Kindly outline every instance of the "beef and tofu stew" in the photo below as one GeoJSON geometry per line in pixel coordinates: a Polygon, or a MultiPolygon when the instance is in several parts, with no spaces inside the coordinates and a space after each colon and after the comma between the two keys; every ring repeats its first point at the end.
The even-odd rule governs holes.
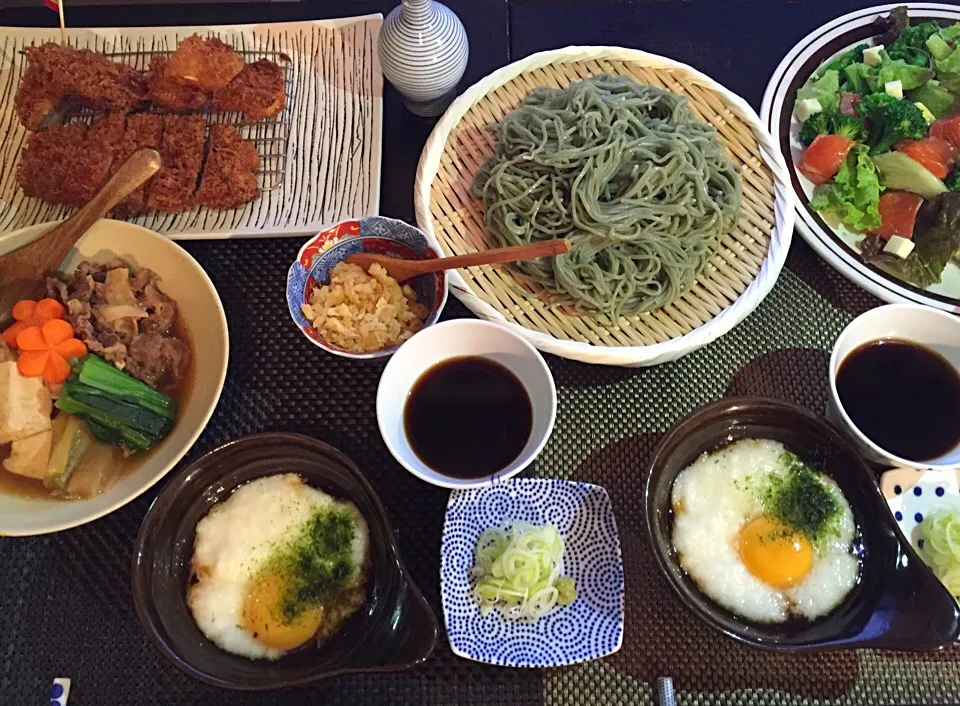
{"type": "Polygon", "coordinates": [[[153,271],[118,259],[104,264],[81,263],[72,274],[47,279],[47,296],[39,301],[23,300],[13,308],[14,323],[2,332],[0,358],[0,490],[34,496],[79,499],[93,497],[110,487],[173,429],[192,365],[189,337],[181,322],[177,303],[163,292],[161,281],[153,271]]]}

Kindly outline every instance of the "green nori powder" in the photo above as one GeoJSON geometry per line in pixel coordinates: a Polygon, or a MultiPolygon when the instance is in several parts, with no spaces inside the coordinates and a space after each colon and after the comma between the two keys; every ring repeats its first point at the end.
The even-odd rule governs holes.
{"type": "Polygon", "coordinates": [[[769,477],[767,486],[764,490],[763,499],[767,512],[808,537],[811,541],[816,542],[828,535],[837,533],[837,522],[842,508],[831,490],[821,479],[818,474],[793,453],[785,452],[780,459],[787,469],[786,476],[773,475],[769,477]]]}
{"type": "Polygon", "coordinates": [[[352,556],[352,545],[356,530],[355,520],[350,510],[323,508],[311,517],[298,536],[275,552],[268,560],[262,570],[282,577],[285,588],[279,612],[287,622],[293,621],[305,610],[322,604],[330,597],[338,592],[354,575],[357,569],[352,556]]]}

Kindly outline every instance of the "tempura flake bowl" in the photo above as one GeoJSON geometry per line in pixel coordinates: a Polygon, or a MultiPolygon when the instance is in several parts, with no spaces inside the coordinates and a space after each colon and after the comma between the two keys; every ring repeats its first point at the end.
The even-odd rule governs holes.
{"type": "MultiPolygon", "coordinates": [[[[333,354],[352,359],[372,359],[390,356],[400,346],[395,346],[368,353],[360,353],[346,350],[324,339],[305,316],[302,307],[318,287],[329,282],[330,271],[348,256],[359,253],[385,255],[406,259],[424,260],[438,258],[440,251],[434,240],[415,227],[401,221],[380,216],[369,217],[345,221],[314,236],[303,245],[288,272],[286,296],[290,317],[311,343],[333,354]]],[[[438,321],[447,297],[447,276],[444,271],[416,276],[407,282],[416,293],[418,302],[427,307],[428,315],[421,328],[427,328],[438,321]]]]}
{"type": "Polygon", "coordinates": [[[440,583],[442,604],[451,651],[464,658],[501,666],[539,668],[574,664],[610,655],[621,648],[624,628],[624,578],[619,538],[612,504],[606,491],[598,485],[554,479],[514,479],[506,482],[467,490],[454,490],[450,496],[442,538],[440,583]],[[577,598],[570,606],[558,606],[535,623],[506,619],[496,610],[483,617],[474,598],[470,572],[477,542],[483,530],[515,521],[556,526],[566,545],[561,573],[576,580],[577,598]]]}

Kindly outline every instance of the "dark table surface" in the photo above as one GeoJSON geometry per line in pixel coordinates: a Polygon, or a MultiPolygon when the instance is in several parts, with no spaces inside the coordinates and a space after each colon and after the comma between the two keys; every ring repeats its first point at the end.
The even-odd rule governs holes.
{"type": "MultiPolygon", "coordinates": [[[[650,703],[658,665],[671,670],[669,648],[643,647],[658,634],[629,635],[621,655],[630,677],[611,676],[603,662],[566,670],[507,670],[466,662],[453,656],[441,635],[435,655],[421,668],[395,675],[345,677],[283,694],[231,694],[193,682],[167,663],[140,630],[129,596],[130,548],[143,515],[158,489],[92,525],[50,536],[0,540],[0,706],[41,703],[54,676],[71,676],[75,682],[70,704],[418,704],[650,703]]],[[[341,448],[368,473],[396,525],[407,564],[439,616],[437,560],[446,492],[416,481],[392,461],[377,434],[371,411],[381,364],[357,365],[317,354],[287,322],[280,283],[301,242],[289,239],[192,242],[185,245],[207,270],[221,293],[234,341],[227,383],[215,416],[187,460],[228,439],[260,430],[291,430],[310,434],[341,448]]],[[[854,0],[447,0],[466,26],[470,42],[470,60],[463,86],[531,52],[574,44],[623,45],[662,54],[694,66],[746,98],[757,110],[770,73],[789,48],[811,30],[839,15],[873,3],[854,0]]],[[[878,303],[829,270],[796,238],[783,280],[749,325],[763,341],[781,334],[790,355],[758,378],[771,389],[746,385],[738,374],[718,385],[700,379],[705,396],[749,392],[783,393],[813,407],[823,403],[822,379],[809,383],[780,377],[779,366],[791,374],[811,361],[820,367],[829,339],[852,315],[878,303]],[[799,298],[816,301],[817,312],[808,323],[825,326],[826,334],[801,335],[771,317],[773,309],[799,298]]],[[[688,681],[678,680],[682,703],[811,703],[810,697],[845,703],[897,703],[897,684],[886,684],[883,697],[871,697],[871,682],[886,679],[882,660],[855,654],[817,662],[761,656],[718,638],[709,664],[687,665],[688,681]],[[817,680],[820,667],[830,684],[822,691],[796,680],[817,680]],[[743,669],[751,672],[738,681],[726,673],[743,669]],[[847,675],[830,682],[831,669],[847,675]]],[[[312,19],[390,11],[394,0],[305,0],[301,2],[67,7],[71,26],[196,25],[312,19]]],[[[412,184],[419,153],[433,123],[407,114],[393,88],[385,87],[381,213],[413,221],[412,184]]],[[[685,369],[683,363],[647,372],[610,370],[549,358],[559,386],[574,398],[605,385],[657,385],[685,369]]],[[[942,686],[952,674],[960,684],[960,669],[934,660],[902,668],[911,681],[907,693],[928,703],[943,703],[942,686]]],[[[38,1],[36,7],[0,8],[0,25],[54,26],[57,17],[38,1]]],[[[616,464],[624,454],[636,453],[630,462],[640,466],[663,430],[680,415],[672,415],[660,429],[614,448],[603,463],[616,464]]],[[[456,302],[450,302],[447,316],[467,315],[456,302]]],[[[562,457],[550,451],[545,461],[554,464],[562,457]]]]}

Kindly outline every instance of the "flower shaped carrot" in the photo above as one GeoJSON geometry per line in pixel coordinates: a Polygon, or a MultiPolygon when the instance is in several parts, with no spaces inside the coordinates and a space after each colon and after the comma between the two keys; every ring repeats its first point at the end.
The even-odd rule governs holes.
{"type": "Polygon", "coordinates": [[[16,338],[16,344],[20,351],[17,363],[18,371],[26,377],[42,377],[49,383],[54,385],[66,381],[72,370],[68,362],[69,358],[82,357],[87,354],[87,346],[74,336],[74,328],[67,322],[60,319],[51,319],[39,326],[30,326],[19,332],[16,338]]]}
{"type": "Polygon", "coordinates": [[[10,346],[16,346],[16,339],[20,332],[31,326],[41,326],[48,320],[63,318],[66,312],[65,307],[53,298],[45,298],[37,302],[30,300],[21,300],[13,307],[12,314],[15,322],[2,333],[3,340],[10,346]]]}

